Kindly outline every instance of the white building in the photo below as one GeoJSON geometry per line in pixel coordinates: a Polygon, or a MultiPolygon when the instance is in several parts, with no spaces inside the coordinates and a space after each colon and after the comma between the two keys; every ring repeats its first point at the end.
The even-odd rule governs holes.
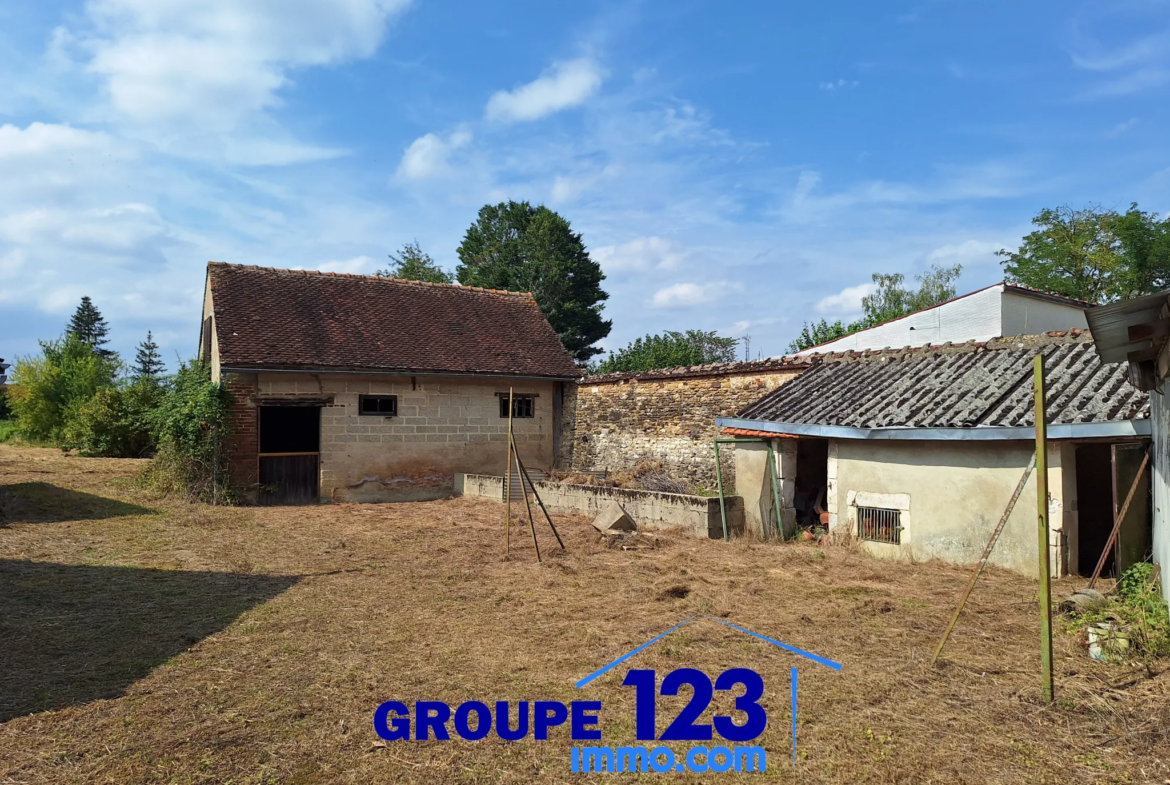
{"type": "Polygon", "coordinates": [[[859,351],[988,340],[995,338],[1037,334],[1087,327],[1084,309],[1093,304],[1008,283],[998,283],[946,302],[802,351],[798,355],[832,352],[859,351]]]}

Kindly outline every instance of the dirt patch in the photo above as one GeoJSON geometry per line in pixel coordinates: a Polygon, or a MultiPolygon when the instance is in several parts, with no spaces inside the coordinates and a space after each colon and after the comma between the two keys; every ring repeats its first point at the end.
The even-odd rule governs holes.
{"type": "MultiPolygon", "coordinates": [[[[764,677],[769,726],[760,740],[776,778],[792,782],[787,706],[790,667],[801,667],[797,778],[801,783],[1160,783],[1170,777],[1170,662],[1143,668],[1092,662],[1071,632],[1056,638],[1057,704],[1040,704],[1035,582],[989,567],[938,668],[929,667],[930,655],[969,573],[964,567],[876,560],[847,547],[710,542],[662,532],[654,549],[615,549],[582,518],[554,517],[568,550],[560,551],[546,528],[540,532],[544,563],[536,564],[526,520],[512,531],[512,559],[504,560],[503,506],[486,500],[284,508],[216,508],[144,497],[126,482],[138,463],[62,457],[59,452],[0,447],[0,490],[33,481],[141,508],[149,512],[71,518],[68,493],[54,496],[62,505],[0,531],[0,694],[12,718],[0,725],[0,782],[172,783],[600,782],[569,773],[567,728],[554,729],[548,742],[379,742],[372,729],[372,711],[383,700],[601,700],[605,743],[633,741],[632,695],[620,667],[578,691],[573,682],[691,616],[697,618],[629,660],[629,668],[699,668],[713,675],[735,666],[753,667],[764,677]],[[719,618],[844,664],[841,673],[806,661],[705,617],[719,618]]],[[[660,727],[690,698],[659,698],[660,727]]],[[[711,776],[671,774],[661,781],[711,781],[711,776]]],[[[1061,580],[1053,593],[1063,597],[1080,583],[1061,580]]]]}

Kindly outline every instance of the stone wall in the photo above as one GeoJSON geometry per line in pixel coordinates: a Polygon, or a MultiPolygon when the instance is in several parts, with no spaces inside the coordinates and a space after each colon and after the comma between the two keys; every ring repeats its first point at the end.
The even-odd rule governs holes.
{"type": "MultiPolygon", "coordinates": [[[[676,478],[710,489],[716,485],[713,439],[717,436],[716,417],[729,416],[797,376],[811,361],[787,358],[668,370],[638,374],[615,374],[585,378],[578,387],[573,408],[573,443],[562,445],[562,465],[587,471],[628,469],[643,460],[660,460],[676,478]]],[[[734,480],[734,450],[729,447],[723,461],[724,480],[731,488],[734,480]]]]}

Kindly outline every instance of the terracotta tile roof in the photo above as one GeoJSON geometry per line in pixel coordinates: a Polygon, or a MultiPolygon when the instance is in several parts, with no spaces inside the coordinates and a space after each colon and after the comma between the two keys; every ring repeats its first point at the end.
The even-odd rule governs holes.
{"type": "Polygon", "coordinates": [[[1102,363],[1086,330],[1075,329],[1032,336],[913,349],[896,349],[816,355],[819,361],[801,375],[742,410],[736,418],[777,423],[833,425],[859,428],[1033,426],[1032,358],[1038,351],[1045,355],[1050,423],[1099,423],[1149,418],[1149,396],[1128,384],[1126,363],[1102,363]]]}
{"type": "Polygon", "coordinates": [[[221,365],[229,367],[507,375],[572,379],[582,375],[530,294],[356,275],[287,270],[213,262],[208,264],[208,281],[212,294],[221,365]]]}
{"type": "Polygon", "coordinates": [[[797,436],[772,432],[740,428],[727,427],[722,429],[723,436],[739,437],[768,438],[799,438],[797,436]]]}

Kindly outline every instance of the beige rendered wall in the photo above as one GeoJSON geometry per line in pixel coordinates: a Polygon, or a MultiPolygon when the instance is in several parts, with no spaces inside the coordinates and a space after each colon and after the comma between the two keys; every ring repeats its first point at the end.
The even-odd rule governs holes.
{"type": "MultiPolygon", "coordinates": [[[[856,532],[856,502],[904,509],[901,546],[866,542],[866,547],[876,555],[928,560],[934,558],[960,563],[977,562],[988,538],[1002,514],[1033,452],[1031,441],[946,442],[834,440],[829,456],[835,455],[835,492],[829,502],[836,504],[835,528],[856,532]]],[[[1031,576],[1037,575],[1036,483],[1033,472],[991,556],[991,563],[1031,576]]],[[[1064,532],[1075,529],[1075,500],[1067,497],[1070,483],[1064,482],[1064,466],[1072,454],[1072,445],[1050,442],[1049,499],[1051,557],[1054,577],[1064,574],[1069,545],[1064,532]]]]}
{"type": "Polygon", "coordinates": [[[507,418],[501,418],[497,395],[513,386],[516,394],[535,394],[535,417],[512,421],[519,455],[528,467],[549,470],[553,464],[553,396],[559,393],[556,382],[450,377],[407,377],[360,375],[258,373],[257,399],[262,406],[266,399],[333,395],[333,403],[322,408],[320,496],[323,500],[350,501],[401,501],[440,498],[453,494],[455,473],[501,474],[505,457],[507,418]],[[360,394],[397,394],[398,417],[361,416],[357,411],[360,394]]]}

